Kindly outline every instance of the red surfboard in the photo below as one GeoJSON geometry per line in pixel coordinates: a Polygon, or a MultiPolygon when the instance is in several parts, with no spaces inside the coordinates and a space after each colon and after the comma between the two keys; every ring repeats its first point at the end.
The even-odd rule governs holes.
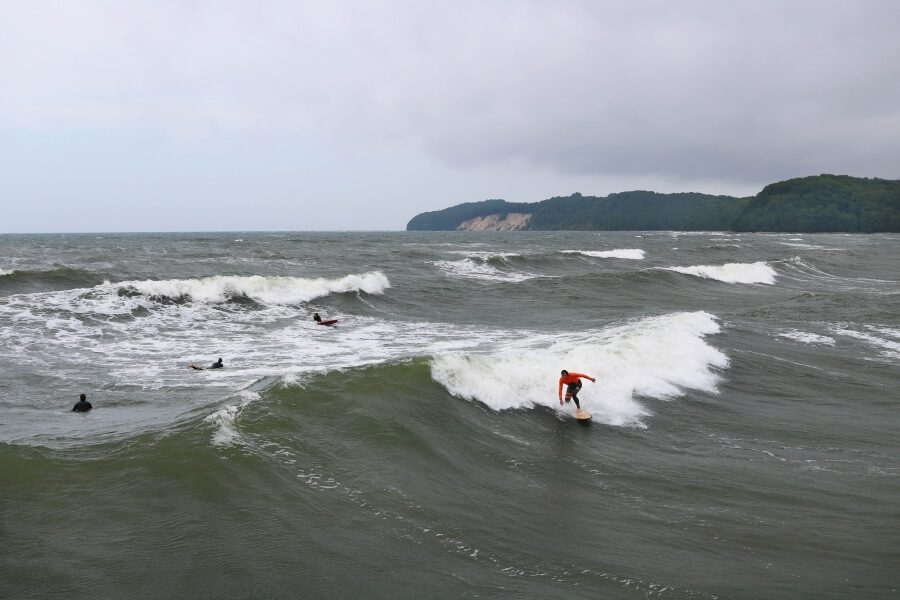
{"type": "Polygon", "coordinates": [[[336,323],[337,323],[337,319],[331,319],[333,320],[320,321],[316,323],[319,325],[332,325],[336,323]]]}

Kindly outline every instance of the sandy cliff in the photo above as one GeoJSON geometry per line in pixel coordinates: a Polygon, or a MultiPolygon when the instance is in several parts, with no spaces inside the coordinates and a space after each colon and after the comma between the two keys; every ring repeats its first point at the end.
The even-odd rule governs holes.
{"type": "Polygon", "coordinates": [[[461,223],[456,230],[467,231],[512,231],[524,229],[527,225],[531,216],[530,214],[516,213],[508,213],[504,219],[501,219],[499,214],[489,215],[485,217],[477,217],[461,223]]]}

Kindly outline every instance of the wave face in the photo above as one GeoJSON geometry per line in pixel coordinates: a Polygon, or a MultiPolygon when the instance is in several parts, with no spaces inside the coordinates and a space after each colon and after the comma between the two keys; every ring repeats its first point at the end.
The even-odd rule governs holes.
{"type": "Polygon", "coordinates": [[[900,238],[892,235],[777,235],[665,232],[238,233],[0,236],[0,529],[0,598],[411,598],[519,597],[526,598],[882,598],[896,590],[897,391],[900,381],[900,238]],[[582,424],[557,396],[560,369],[591,375],[578,396],[594,419],[582,424]],[[81,392],[95,407],[88,415],[69,412],[81,392]],[[221,356],[225,368],[192,370],[189,363],[205,367],[221,356]],[[315,312],[338,323],[324,328],[311,320],[315,312]],[[72,549],[76,560],[60,560],[61,549],[72,549]]]}

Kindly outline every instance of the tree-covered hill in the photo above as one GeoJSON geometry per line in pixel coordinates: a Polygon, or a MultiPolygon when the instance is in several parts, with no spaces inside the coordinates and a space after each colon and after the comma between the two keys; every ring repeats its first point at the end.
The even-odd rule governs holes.
{"type": "Polygon", "coordinates": [[[537,203],[534,207],[529,225],[531,230],[726,230],[731,220],[743,207],[748,199],[692,193],[663,194],[647,191],[632,191],[601,197],[586,197],[576,194],[566,198],[554,198],[537,203]]]}
{"type": "Polygon", "coordinates": [[[663,194],[646,191],[632,191],[601,197],[583,196],[577,193],[567,197],[556,197],[536,203],[512,203],[501,200],[490,200],[462,204],[438,211],[422,213],[410,220],[407,226],[408,231],[456,231],[462,223],[478,217],[497,215],[502,219],[509,213],[523,213],[532,215],[526,229],[538,230],[724,230],[749,199],[691,193],[663,194]]]}
{"type": "Polygon", "coordinates": [[[701,231],[732,230],[742,231],[855,232],[900,231],[900,181],[821,175],[790,180],[769,185],[755,197],[741,198],[693,193],[662,194],[648,191],[632,191],[597,197],[576,194],[566,197],[556,197],[535,203],[512,203],[501,200],[465,203],[442,210],[419,214],[407,224],[407,230],[458,230],[465,221],[495,215],[502,219],[509,213],[530,214],[530,219],[524,228],[532,230],[685,230],[701,231]]]}
{"type": "Polygon", "coordinates": [[[819,175],[780,182],[766,186],[756,197],[752,198],[734,220],[732,229],[738,231],[847,232],[900,232],[900,181],[829,175],[819,175]]]}

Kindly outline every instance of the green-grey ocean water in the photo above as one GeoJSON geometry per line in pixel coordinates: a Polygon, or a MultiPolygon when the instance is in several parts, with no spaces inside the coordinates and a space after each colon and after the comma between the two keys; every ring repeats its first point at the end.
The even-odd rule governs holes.
{"type": "Polygon", "coordinates": [[[0,598],[893,598],[900,582],[900,452],[897,390],[900,382],[900,237],[894,235],[778,235],[711,233],[265,233],[0,236],[0,598]],[[594,420],[582,425],[556,397],[562,368],[592,375],[579,396],[594,420]],[[82,391],[96,408],[86,416],[68,412],[82,391]],[[312,312],[339,320],[334,329],[313,324],[312,312]],[[222,371],[193,371],[188,362],[206,366],[222,356],[222,371]]]}

